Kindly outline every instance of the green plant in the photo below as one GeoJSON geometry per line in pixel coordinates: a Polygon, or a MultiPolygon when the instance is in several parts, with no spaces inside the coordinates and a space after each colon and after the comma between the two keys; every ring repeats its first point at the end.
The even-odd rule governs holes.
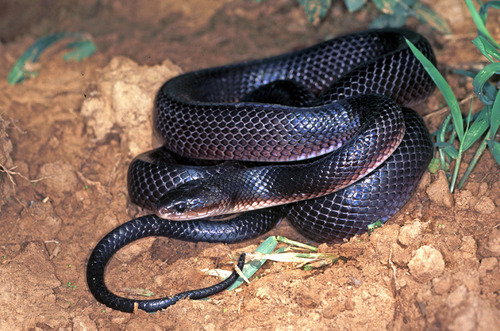
{"type": "Polygon", "coordinates": [[[478,37],[472,41],[490,63],[477,73],[460,70],[456,72],[473,78],[473,88],[475,93],[484,106],[476,115],[472,115],[472,100],[468,115],[464,122],[458,102],[449,85],[436,68],[408,41],[407,42],[414,53],[424,66],[442,93],[450,109],[450,113],[445,119],[435,134],[436,140],[435,145],[438,150],[440,167],[446,171],[450,170],[450,160],[455,160],[454,168],[450,180],[450,192],[454,192],[456,186],[461,189],[487,146],[500,166],[500,142],[493,140],[500,124],[500,94],[495,86],[489,82],[491,76],[500,74],[500,46],[492,37],[486,28],[487,13],[489,8],[500,9],[500,1],[492,1],[485,4],[478,0],[480,7],[478,12],[471,0],[465,0],[478,31],[478,37]],[[464,152],[482,137],[483,138],[458,185],[456,183],[464,152]],[[458,149],[454,146],[456,141],[458,149]],[[452,122],[452,127],[448,124],[452,122]]]}
{"type": "MultiPolygon", "coordinates": [[[[375,18],[370,25],[371,28],[392,27],[399,27],[403,26],[409,17],[415,17],[421,21],[432,26],[442,32],[449,34],[450,30],[447,24],[440,15],[439,15],[430,8],[424,5],[418,0],[370,0],[382,14],[375,18]]],[[[326,16],[333,0],[298,0],[299,4],[303,7],[310,22],[314,24],[318,24],[326,16]]],[[[360,10],[367,4],[368,0],[343,0],[349,12],[354,12],[360,10]]],[[[259,2],[263,0],[255,0],[259,2]]]]}
{"type": "Polygon", "coordinates": [[[30,65],[38,60],[39,57],[45,49],[64,39],[73,38],[76,40],[64,46],[69,49],[74,49],[63,56],[66,61],[74,60],[79,61],[91,55],[96,51],[96,47],[88,34],[79,32],[75,33],[69,32],[64,32],[45,36],[39,39],[16,61],[7,78],[8,85],[14,85],[20,83],[28,78],[38,76],[38,71],[30,69],[30,65]]]}

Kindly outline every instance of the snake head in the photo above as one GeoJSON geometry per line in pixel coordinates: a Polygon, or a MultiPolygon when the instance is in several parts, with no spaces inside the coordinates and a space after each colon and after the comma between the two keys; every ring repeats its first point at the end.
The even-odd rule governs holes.
{"type": "Polygon", "coordinates": [[[155,213],[161,218],[171,220],[186,220],[202,218],[224,214],[229,200],[217,187],[203,182],[202,180],[193,180],[193,181],[185,183],[167,192],[155,205],[155,213]]]}

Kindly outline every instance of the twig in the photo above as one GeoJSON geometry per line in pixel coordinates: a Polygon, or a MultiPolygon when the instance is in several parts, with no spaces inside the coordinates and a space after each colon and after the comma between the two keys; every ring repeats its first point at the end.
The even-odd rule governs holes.
{"type": "Polygon", "coordinates": [[[22,134],[26,134],[27,132],[23,130],[17,125],[16,126],[16,122],[20,122],[17,120],[7,119],[7,120],[2,117],[5,114],[3,110],[0,114],[0,121],[6,123],[6,126],[7,128],[11,126],[13,128],[18,132],[22,134]]]}
{"type": "Polygon", "coordinates": [[[401,288],[397,278],[397,270],[392,260],[393,249],[391,248],[390,253],[388,261],[391,267],[393,274],[394,283],[396,288],[396,291],[399,291],[401,288]]]}
{"type": "Polygon", "coordinates": [[[47,176],[40,178],[31,180],[25,176],[18,172],[14,171],[12,171],[18,167],[16,166],[15,166],[9,169],[4,166],[4,165],[0,163],[0,172],[2,172],[6,173],[9,179],[14,186],[16,185],[16,184],[13,179],[13,175],[15,175],[19,176],[27,181],[31,183],[35,183],[41,181],[45,179],[51,178],[51,176],[47,176]]]}
{"type": "Polygon", "coordinates": [[[242,270],[239,268],[237,264],[235,264],[234,267],[234,269],[241,278],[248,284],[250,284],[250,282],[247,277],[243,274],[242,270]]]}
{"type": "Polygon", "coordinates": [[[102,194],[106,194],[106,190],[104,186],[98,181],[94,181],[89,179],[83,175],[84,174],[79,171],[76,171],[76,173],[80,180],[86,184],[87,185],[91,185],[97,187],[98,192],[102,194]]]}
{"type": "MultiPolygon", "coordinates": [[[[432,116],[436,115],[440,115],[445,113],[449,110],[449,106],[447,105],[446,105],[430,113],[423,116],[424,119],[426,119],[432,116]]],[[[460,102],[459,100],[458,104],[461,105],[470,100],[476,97],[477,96],[473,93],[471,93],[465,97],[460,102]]]]}

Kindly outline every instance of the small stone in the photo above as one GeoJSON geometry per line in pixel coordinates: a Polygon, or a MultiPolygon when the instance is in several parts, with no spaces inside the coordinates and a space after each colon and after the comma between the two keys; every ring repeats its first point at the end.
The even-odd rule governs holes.
{"type": "Polygon", "coordinates": [[[313,309],[317,307],[318,307],[321,302],[320,301],[319,295],[316,293],[301,293],[300,295],[296,297],[296,301],[299,306],[309,309],[313,309]]]}
{"type": "Polygon", "coordinates": [[[432,286],[435,293],[442,295],[446,293],[450,290],[452,284],[452,280],[448,275],[447,277],[446,275],[441,277],[435,278],[432,281],[432,286]]]}
{"type": "Polygon", "coordinates": [[[477,204],[478,198],[475,196],[473,194],[470,190],[460,190],[455,193],[455,207],[460,210],[465,210],[469,209],[476,204],[477,204]]]}
{"type": "Polygon", "coordinates": [[[479,187],[479,194],[477,195],[481,196],[485,195],[489,190],[488,184],[486,182],[482,182],[479,187]]]}
{"type": "Polygon", "coordinates": [[[422,225],[419,221],[415,221],[414,223],[407,225],[403,226],[400,231],[398,238],[399,243],[400,243],[405,246],[408,246],[420,241],[422,236],[422,225]]]}
{"type": "Polygon", "coordinates": [[[486,196],[482,196],[479,200],[477,204],[475,205],[474,209],[481,214],[489,214],[493,213],[496,207],[492,199],[486,196]]]}
{"type": "Polygon", "coordinates": [[[475,257],[477,250],[477,245],[475,239],[471,236],[463,236],[461,240],[461,244],[460,249],[461,251],[467,254],[471,257],[475,257]]]}
{"type": "Polygon", "coordinates": [[[409,262],[411,259],[411,250],[402,248],[401,246],[393,242],[392,247],[392,261],[398,265],[401,266],[406,266],[409,262]]]}
{"type": "Polygon", "coordinates": [[[486,244],[484,248],[484,252],[486,256],[500,257],[500,230],[494,229],[491,233],[486,244]]]}
{"type": "Polygon", "coordinates": [[[452,208],[454,203],[453,197],[449,190],[449,184],[447,180],[446,175],[443,171],[439,171],[438,174],[437,179],[429,185],[426,191],[427,195],[428,195],[432,202],[442,206],[452,208]]]}
{"type": "Polygon", "coordinates": [[[91,318],[87,315],[83,315],[79,316],[75,316],[72,320],[73,324],[73,330],[77,330],[88,331],[97,330],[97,327],[94,321],[90,319],[91,318]]]}
{"type": "Polygon", "coordinates": [[[429,281],[434,278],[439,276],[443,273],[445,264],[441,253],[436,249],[429,246],[423,246],[416,250],[413,257],[410,261],[408,265],[411,274],[415,277],[418,282],[424,283],[429,281]]]}

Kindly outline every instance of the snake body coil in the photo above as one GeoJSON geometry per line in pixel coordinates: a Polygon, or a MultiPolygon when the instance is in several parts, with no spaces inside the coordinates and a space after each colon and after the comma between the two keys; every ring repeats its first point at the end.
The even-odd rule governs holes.
{"type": "Polygon", "coordinates": [[[432,156],[432,144],[423,122],[415,112],[405,107],[419,102],[432,93],[434,86],[430,78],[406,45],[405,38],[409,39],[434,63],[434,55],[427,41],[418,34],[404,30],[386,29],[358,33],[327,41],[302,50],[270,58],[187,73],[166,82],[157,94],[154,113],[155,128],[163,138],[166,146],[136,157],[129,168],[128,183],[131,200],[170,221],[151,214],[135,219],[114,230],[98,243],[89,260],[87,278],[90,290],[99,301],[115,309],[132,312],[135,301],[146,312],[165,308],[182,298],[201,298],[220,292],[237,278],[235,273],[227,280],[210,288],[185,292],[170,298],[147,300],[133,300],[120,297],[110,292],[104,284],[104,269],[107,262],[117,250],[134,240],[148,236],[166,236],[190,241],[235,242],[255,237],[269,231],[285,215],[299,231],[316,241],[337,242],[366,231],[368,225],[377,221],[385,222],[405,203],[412,193],[432,156]],[[250,211],[223,221],[194,219],[250,211]]]}

